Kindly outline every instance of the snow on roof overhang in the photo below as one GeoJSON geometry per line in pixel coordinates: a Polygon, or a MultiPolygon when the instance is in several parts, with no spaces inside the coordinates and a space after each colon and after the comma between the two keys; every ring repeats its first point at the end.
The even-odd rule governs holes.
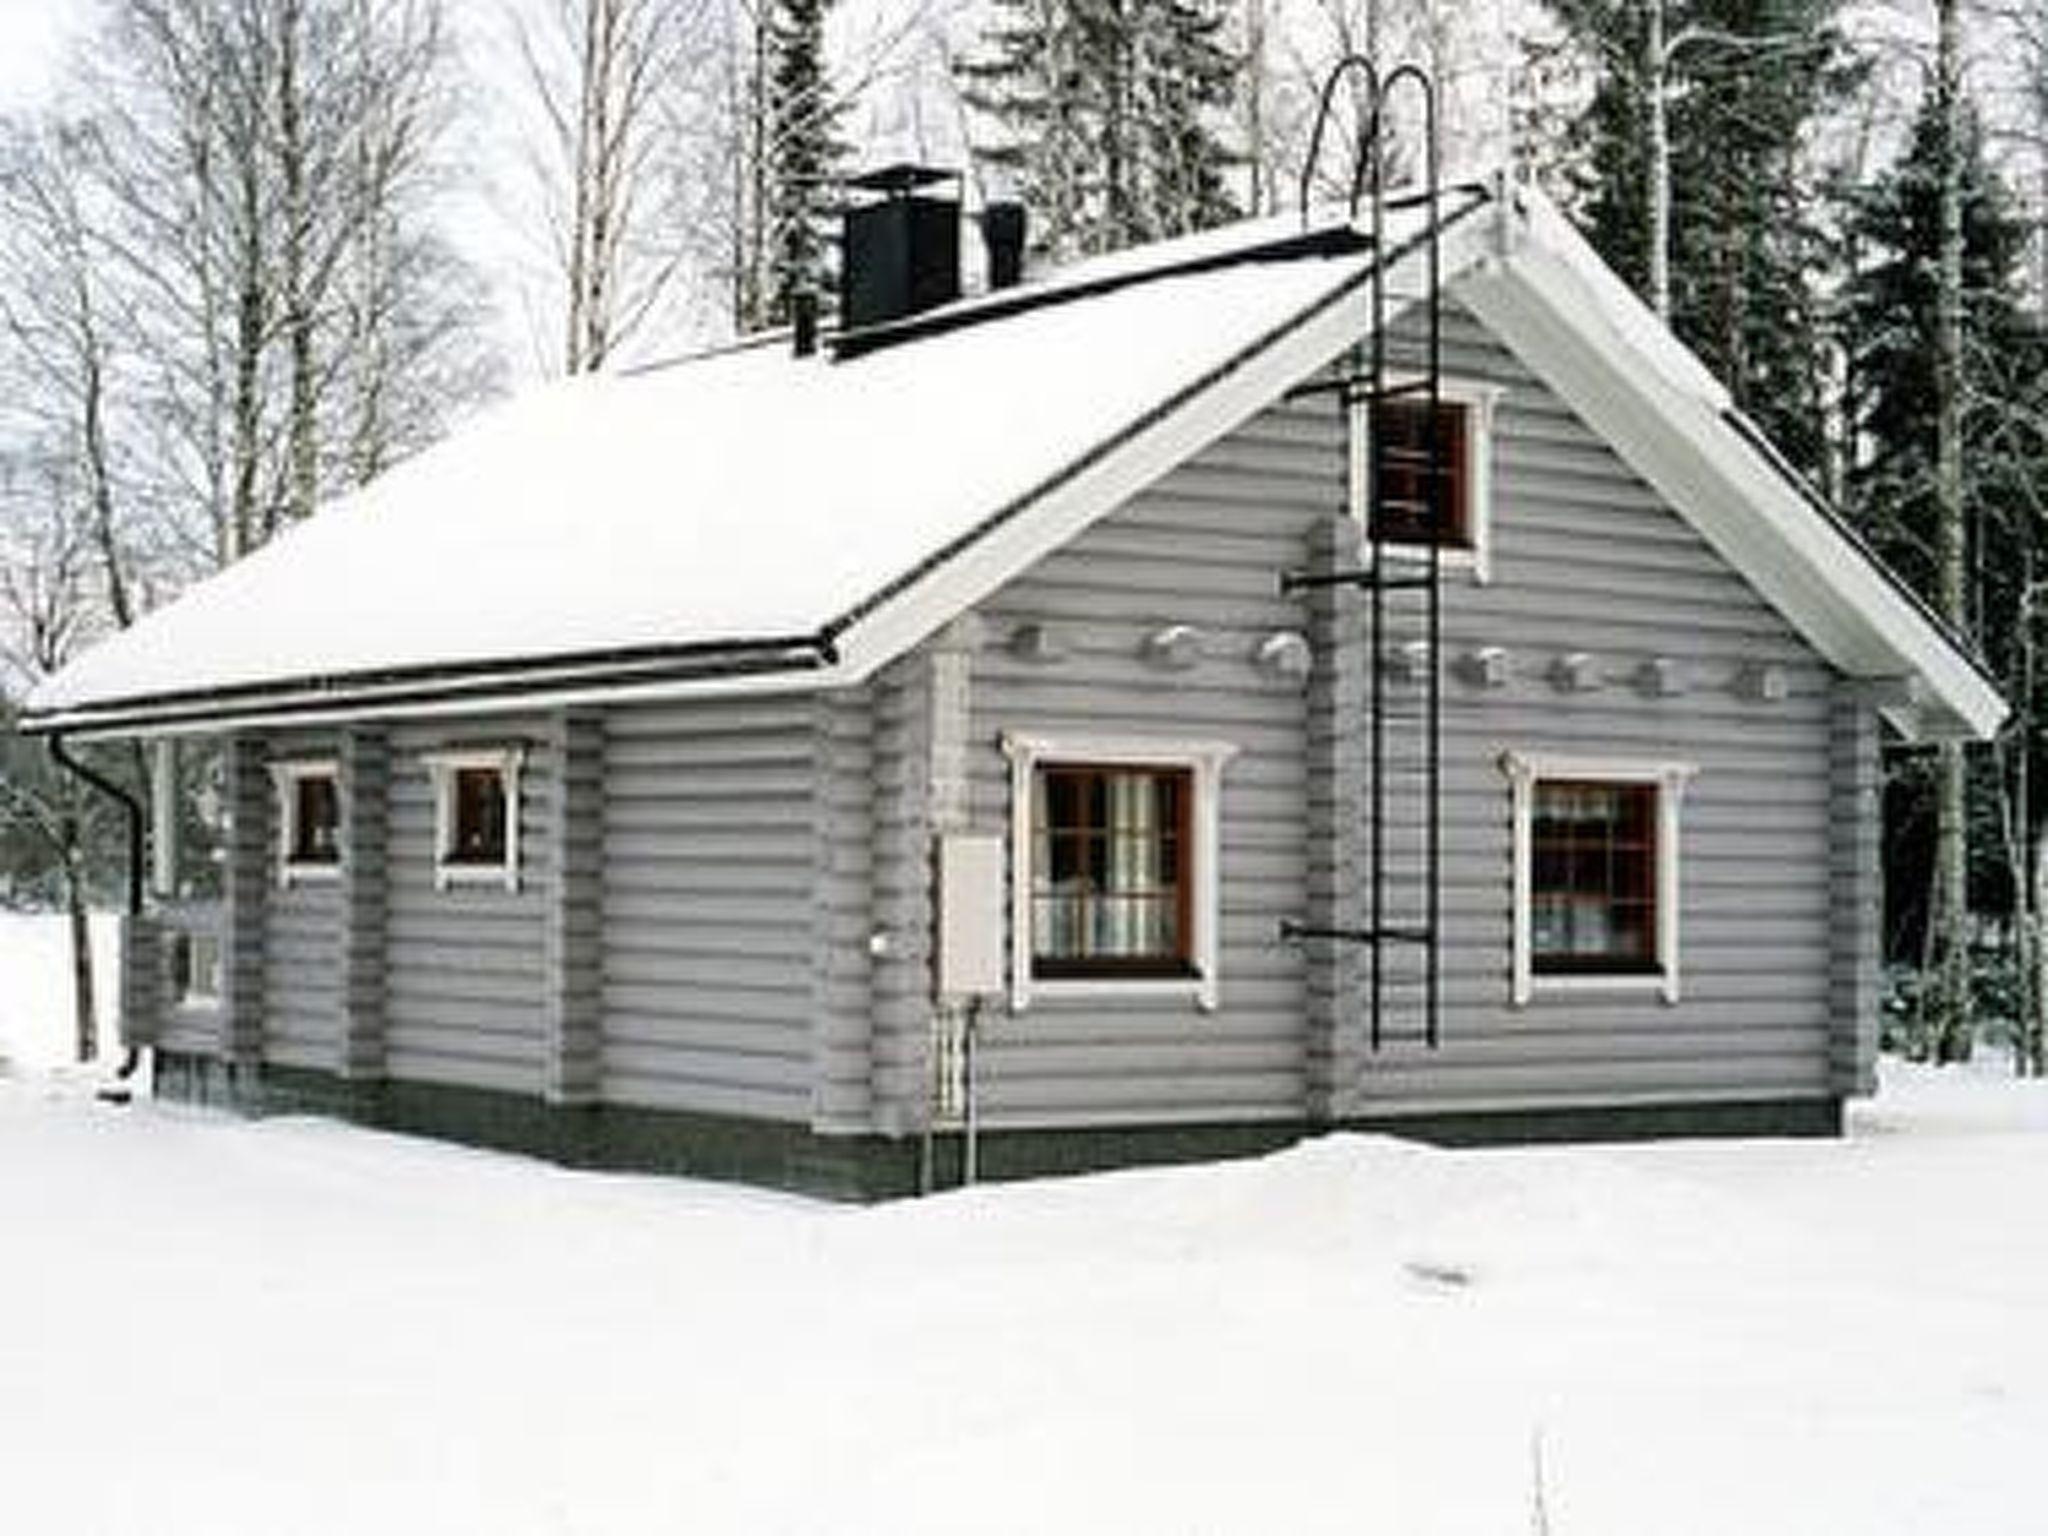
{"type": "Polygon", "coordinates": [[[1540,194],[1522,188],[1512,251],[1501,260],[1480,263],[1456,281],[1454,292],[1641,475],[1837,669],[1872,683],[1871,696],[1894,726],[1911,739],[1991,736],[2009,708],[1976,660],[1807,489],[1732,408],[1725,390],[1540,194]]]}
{"type": "MultiPolygon", "coordinates": [[[[1356,241],[1305,241],[1299,220],[1264,221],[1086,265],[1022,311],[1006,296],[987,318],[840,365],[761,349],[628,378],[575,380],[511,405],[155,613],[48,682],[31,698],[30,728],[113,734],[442,713],[856,682],[1332,357],[1363,330],[1370,258],[1356,241]],[[922,445],[946,426],[937,455],[904,449],[906,431],[922,445]],[[392,621],[362,611],[364,592],[380,596],[392,621]]],[[[1473,244],[1482,189],[1447,192],[1452,237],[1473,244]]],[[[1411,204],[1388,223],[1389,248],[1413,259],[1424,210],[1411,204]]]]}

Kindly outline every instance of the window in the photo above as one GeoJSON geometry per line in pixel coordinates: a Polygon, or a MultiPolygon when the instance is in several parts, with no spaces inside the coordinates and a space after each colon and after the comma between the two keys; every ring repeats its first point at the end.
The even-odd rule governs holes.
{"type": "Polygon", "coordinates": [[[438,889],[457,884],[501,884],[508,890],[518,889],[519,851],[519,786],[524,754],[522,747],[431,754],[426,760],[436,786],[435,875],[438,889]]]}
{"type": "Polygon", "coordinates": [[[1469,407],[1460,402],[1439,401],[1436,406],[1437,440],[1432,446],[1429,428],[1431,410],[1428,398],[1419,396],[1385,401],[1370,412],[1371,465],[1378,477],[1377,531],[1389,542],[1418,545],[1440,542],[1446,548],[1471,548],[1467,422],[1469,407]]]}
{"type": "Polygon", "coordinates": [[[1216,1006],[1218,803],[1221,771],[1236,749],[1230,743],[1011,734],[1002,740],[1011,763],[1012,1007],[1021,1010],[1037,997],[1095,994],[1187,996],[1206,1009],[1216,1006]]]}
{"type": "Polygon", "coordinates": [[[445,861],[452,864],[503,866],[507,845],[505,781],[500,770],[490,767],[457,767],[452,771],[452,817],[448,839],[443,851],[445,861]]]}
{"type": "Polygon", "coordinates": [[[1034,977],[1193,975],[1189,953],[1187,816],[1192,800],[1192,775],[1186,768],[1041,765],[1033,775],[1031,891],[1034,977]]]}
{"type": "Polygon", "coordinates": [[[1657,862],[1656,787],[1649,784],[1605,783],[1558,779],[1535,784],[1531,840],[1532,874],[1532,965],[1539,974],[1645,973],[1656,969],[1657,862]]]}
{"type": "MultiPolygon", "coordinates": [[[[1439,458],[1433,468],[1430,437],[1431,403],[1426,393],[1399,395],[1373,406],[1357,403],[1352,412],[1351,504],[1362,535],[1370,535],[1367,520],[1374,470],[1379,477],[1378,531],[1393,556],[1411,559],[1435,542],[1445,566],[1470,570],[1476,579],[1487,580],[1489,559],[1491,426],[1500,387],[1468,380],[1440,380],[1435,412],[1439,458]]],[[[1396,386],[1415,384],[1414,378],[1397,377],[1396,386]]]]}
{"type": "Polygon", "coordinates": [[[1678,925],[1679,805],[1691,768],[1682,764],[1569,759],[1510,754],[1503,760],[1514,790],[1514,1002],[1525,1004],[1536,990],[1652,986],[1670,1003],[1678,999],[1678,925]]]}
{"type": "Polygon", "coordinates": [[[343,838],[340,794],[336,764],[332,759],[281,761],[270,766],[278,804],[279,883],[287,887],[302,881],[336,878],[339,871],[343,838]]]}
{"type": "Polygon", "coordinates": [[[218,935],[211,933],[192,933],[181,931],[172,934],[171,949],[172,991],[178,1003],[206,1008],[216,1005],[220,999],[222,949],[218,935]]]}

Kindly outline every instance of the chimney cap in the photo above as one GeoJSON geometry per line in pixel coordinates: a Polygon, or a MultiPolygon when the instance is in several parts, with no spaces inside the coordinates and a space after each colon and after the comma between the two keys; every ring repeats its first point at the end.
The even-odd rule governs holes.
{"type": "Polygon", "coordinates": [[[907,195],[921,188],[945,181],[957,181],[962,177],[960,171],[939,169],[906,161],[885,165],[849,178],[846,185],[852,189],[895,195],[907,195]]]}

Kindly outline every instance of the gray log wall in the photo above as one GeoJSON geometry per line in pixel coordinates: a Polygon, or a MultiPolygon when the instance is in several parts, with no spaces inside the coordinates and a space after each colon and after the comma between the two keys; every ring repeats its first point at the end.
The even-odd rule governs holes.
{"type": "MultiPolygon", "coordinates": [[[[1335,411],[1308,400],[1270,408],[980,606],[987,643],[976,668],[974,820],[990,830],[1008,826],[1010,783],[995,738],[1005,729],[1228,738],[1242,749],[1223,775],[1221,1007],[1206,1015],[1189,1002],[1047,1001],[992,1023],[983,1059],[984,1107],[991,1126],[1223,1119],[1824,1096],[1843,1090],[1834,1010],[1869,1008],[1836,956],[1866,943],[1864,886],[1841,884],[1830,858],[1830,821],[1857,824],[1839,757],[1867,764],[1872,738],[1839,744],[1835,678],[1802,640],[1546,388],[1467,317],[1451,318],[1446,372],[1503,386],[1494,424],[1492,579],[1453,573],[1445,589],[1443,1047],[1423,1048],[1417,965],[1391,959],[1386,1044],[1366,1048],[1361,957],[1277,941],[1282,918],[1363,917],[1366,697],[1361,596],[1280,598],[1278,571],[1337,559],[1329,528],[1343,501],[1343,431],[1335,411]],[[1510,999],[1511,828],[1505,750],[1683,762],[1696,770],[1682,804],[1679,1002],[1639,990],[1595,993],[1542,986],[1524,1007],[1510,999]],[[1247,664],[1260,637],[1290,628],[1312,636],[1319,666],[1304,695],[1247,664]],[[1140,659],[1146,633],[1179,622],[1202,632],[1199,664],[1165,673],[1140,659]],[[1016,641],[1028,629],[1059,635],[1059,660],[1023,659],[1016,641]],[[1336,818],[1337,840],[1318,849],[1310,815],[1336,818]],[[1576,685],[1560,680],[1563,657],[1578,657],[1576,685]]],[[[1391,916],[1414,916],[1422,847],[1413,741],[1421,689],[1388,679],[1391,916]]]]}
{"type": "MultiPolygon", "coordinates": [[[[226,997],[210,1025],[162,1009],[165,1045],[341,1073],[473,1085],[574,1104],[597,1101],[803,1123],[826,1133],[914,1133],[931,1100],[931,836],[941,825],[1004,833],[1011,813],[1003,731],[1222,739],[1239,749],[1222,773],[1219,1007],[1177,998],[1046,999],[984,1020],[983,1120],[999,1127],[1314,1119],[1429,1111],[1835,1095],[1868,1086],[1876,985],[1875,726],[1869,707],[1542,385],[1468,319],[1453,319],[1447,370],[1504,386],[1495,423],[1492,579],[1453,575],[1445,591],[1445,1001],[1442,1049],[1421,1047],[1412,966],[1390,985],[1389,1041],[1367,1048],[1360,952],[1280,941],[1281,921],[1362,922],[1368,681],[1360,596],[1281,594],[1279,572],[1344,564],[1346,428],[1327,395],[1274,405],[995,594],[961,624],[849,690],[239,738],[230,753],[226,997]],[[1510,804],[1506,750],[1682,760],[1696,769],[1682,810],[1681,999],[1544,990],[1520,1008],[1510,1000],[1510,804]],[[435,887],[430,751],[523,742],[520,885],[435,887]],[[340,759],[349,850],[340,880],[278,887],[268,762],[313,754],[340,759]],[[1300,634],[1316,658],[1308,678],[1259,662],[1261,645],[1300,634]],[[1163,660],[1145,641],[1171,624],[1194,628],[1194,652],[1163,660]]],[[[1411,777],[1389,777],[1397,888],[1415,890],[1417,801],[1411,777]]],[[[1394,678],[1386,702],[1396,741],[1420,694],[1394,678]]]]}

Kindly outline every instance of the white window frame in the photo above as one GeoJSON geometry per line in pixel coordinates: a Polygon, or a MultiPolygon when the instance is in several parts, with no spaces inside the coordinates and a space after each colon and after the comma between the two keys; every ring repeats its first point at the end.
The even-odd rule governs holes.
{"type": "Polygon", "coordinates": [[[1010,763],[1010,872],[1011,894],[1010,1001],[1012,1012],[1024,1012],[1037,1000],[1080,998],[1187,998],[1207,1012],[1219,1005],[1220,791],[1223,768],[1239,750],[1236,743],[1216,740],[1090,734],[1005,732],[999,742],[1010,763]],[[1169,978],[1039,978],[1032,975],[1034,942],[1031,876],[1034,833],[1032,779],[1039,766],[1065,763],[1187,770],[1192,783],[1188,953],[1195,975],[1169,978]]]}
{"type": "Polygon", "coordinates": [[[331,757],[282,760],[269,765],[277,802],[277,859],[279,887],[288,889],[300,883],[331,882],[340,878],[342,863],[347,857],[347,807],[340,794],[338,759],[331,757]],[[331,864],[296,861],[293,856],[298,840],[298,787],[305,779],[323,777],[335,780],[338,812],[337,857],[331,864]]]}
{"type": "MultiPolygon", "coordinates": [[[[1438,399],[1443,403],[1465,406],[1469,547],[1445,545],[1438,552],[1444,570],[1466,572],[1475,583],[1484,584],[1491,580],[1492,448],[1495,409],[1507,386],[1490,381],[1445,376],[1439,380],[1438,399]]],[[[1362,561],[1369,564],[1373,550],[1367,515],[1371,454],[1371,404],[1359,398],[1350,404],[1348,440],[1349,509],[1360,543],[1362,561]]],[[[1389,541],[1383,546],[1391,561],[1427,562],[1429,546],[1389,541]]],[[[1387,376],[1390,387],[1421,383],[1424,375],[1394,371],[1387,376]]]]}
{"type": "Polygon", "coordinates": [[[1512,1002],[1522,1007],[1540,993],[1655,991],[1667,1005],[1680,1001],[1680,925],[1681,809],[1685,790],[1697,770],[1693,764],[1674,761],[1510,752],[1500,758],[1512,788],[1512,1002]],[[1552,779],[1645,786],[1657,790],[1656,967],[1647,973],[1622,975],[1537,973],[1533,964],[1533,807],[1537,783],[1552,779]]]}
{"type": "Polygon", "coordinates": [[[435,811],[433,852],[436,890],[444,890],[456,885],[498,885],[510,893],[520,889],[521,847],[521,808],[520,791],[526,748],[515,746],[440,751],[422,755],[433,781],[435,811]],[[501,776],[507,822],[504,859],[499,865],[449,861],[455,829],[455,789],[457,772],[478,769],[494,770],[501,776]]]}
{"type": "Polygon", "coordinates": [[[174,934],[174,941],[181,938],[187,947],[184,980],[174,1004],[178,1009],[197,1012],[217,1010],[221,1004],[227,952],[220,932],[187,929],[174,934]],[[209,967],[200,966],[201,945],[209,946],[213,952],[213,964],[209,967]],[[196,984],[203,975],[211,982],[210,987],[196,984]]]}

